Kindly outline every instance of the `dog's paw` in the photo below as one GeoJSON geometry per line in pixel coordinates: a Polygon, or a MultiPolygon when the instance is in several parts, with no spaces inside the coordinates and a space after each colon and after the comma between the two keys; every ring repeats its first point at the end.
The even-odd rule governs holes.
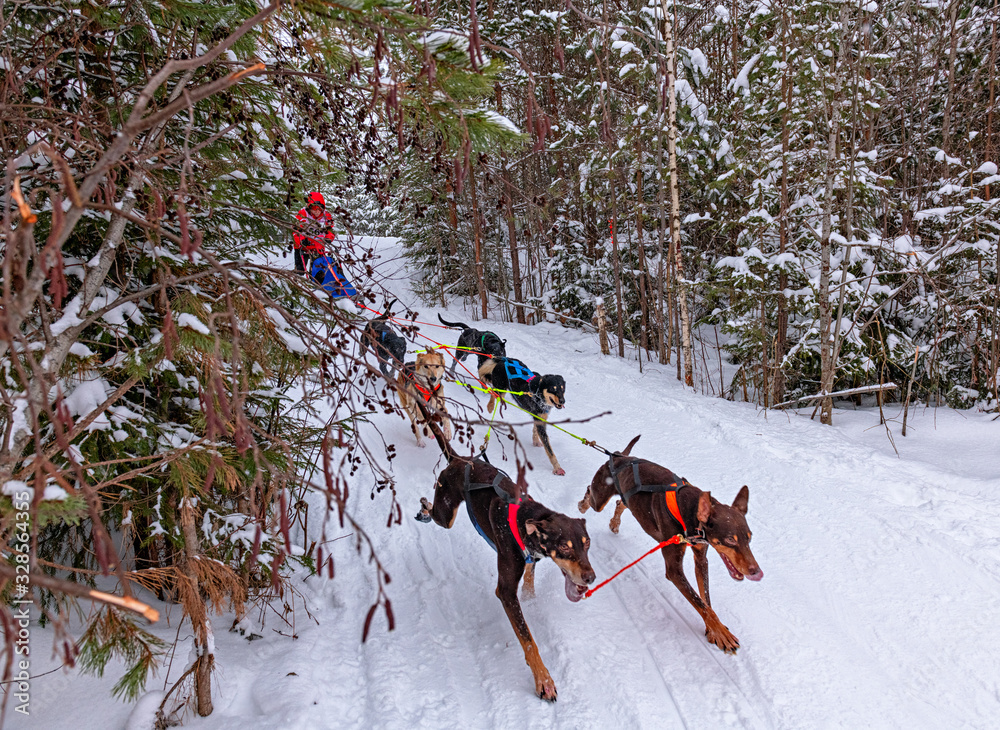
{"type": "Polygon", "coordinates": [[[560,467],[553,469],[553,474],[556,475],[561,476],[565,476],[566,473],[565,470],[560,467]]]}
{"type": "Polygon", "coordinates": [[[421,498],[421,508],[415,517],[416,520],[420,522],[427,523],[431,522],[431,514],[430,514],[432,507],[431,503],[425,498],[421,498]]]}
{"type": "Polygon", "coordinates": [[[590,507],[589,494],[577,504],[578,509],[581,514],[586,513],[590,507]]]}
{"type": "Polygon", "coordinates": [[[533,586],[531,587],[525,585],[521,591],[521,600],[528,601],[535,599],[535,591],[533,586]]]}
{"type": "Polygon", "coordinates": [[[415,445],[419,448],[425,448],[426,446],[425,442],[421,441],[417,441],[415,445]]]}
{"type": "Polygon", "coordinates": [[[555,702],[557,699],[557,692],[554,682],[550,677],[546,676],[540,680],[536,680],[536,695],[543,700],[550,702],[555,702]]]}
{"type": "Polygon", "coordinates": [[[612,533],[618,534],[619,532],[621,521],[620,517],[613,517],[609,523],[609,528],[612,533]]]}
{"type": "Polygon", "coordinates": [[[706,628],[706,636],[707,640],[728,654],[735,654],[740,645],[738,639],[723,625],[720,622],[715,629],[706,628]]]}

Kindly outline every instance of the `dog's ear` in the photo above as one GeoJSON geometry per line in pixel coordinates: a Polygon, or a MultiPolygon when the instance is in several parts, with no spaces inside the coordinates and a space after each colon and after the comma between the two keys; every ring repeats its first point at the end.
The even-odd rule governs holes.
{"type": "Polygon", "coordinates": [[[704,524],[708,522],[710,518],[712,510],[711,496],[709,491],[705,491],[700,495],[697,510],[697,519],[700,524],[704,524]]]}
{"type": "Polygon", "coordinates": [[[539,539],[544,541],[546,538],[546,528],[547,520],[529,520],[531,519],[525,521],[525,530],[526,534],[532,535],[537,533],[539,539]]]}
{"type": "Polygon", "coordinates": [[[737,495],[732,504],[733,508],[745,516],[748,510],[748,501],[749,493],[748,486],[744,485],[737,495]]]}
{"type": "Polygon", "coordinates": [[[641,433],[634,438],[630,441],[626,448],[621,452],[622,456],[628,456],[630,453],[632,448],[635,444],[641,437],[641,433]]]}

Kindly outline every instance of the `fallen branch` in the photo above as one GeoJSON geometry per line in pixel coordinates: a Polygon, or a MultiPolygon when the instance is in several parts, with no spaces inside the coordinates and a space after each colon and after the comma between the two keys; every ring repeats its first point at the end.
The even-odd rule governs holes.
{"type": "Polygon", "coordinates": [[[890,382],[883,384],[866,386],[829,393],[822,393],[809,396],[805,396],[777,404],[772,408],[779,408],[804,401],[810,401],[819,400],[826,397],[835,397],[892,390],[898,388],[895,383],[890,382]]]}
{"type": "Polygon", "coordinates": [[[493,294],[495,298],[513,305],[554,315],[554,316],[576,322],[590,328],[596,333],[599,329],[592,323],[555,311],[546,309],[540,306],[524,302],[518,302],[493,294]]]}

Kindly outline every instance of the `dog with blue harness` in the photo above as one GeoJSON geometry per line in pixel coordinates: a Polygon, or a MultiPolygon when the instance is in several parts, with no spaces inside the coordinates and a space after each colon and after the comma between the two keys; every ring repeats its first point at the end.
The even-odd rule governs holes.
{"type": "MultiPolygon", "coordinates": [[[[566,383],[562,376],[555,374],[537,375],[520,360],[505,357],[488,360],[480,371],[480,377],[502,396],[510,395],[518,405],[534,417],[533,434],[533,444],[544,448],[556,475],[566,475],[554,454],[547,434],[546,423],[548,415],[552,408],[561,409],[565,406],[565,393],[566,383]]],[[[495,404],[496,394],[492,394],[488,408],[491,413],[495,404]]]]}
{"type": "Polygon", "coordinates": [[[540,656],[537,646],[527,625],[518,598],[518,587],[524,577],[524,597],[533,596],[534,565],[541,559],[550,557],[563,572],[567,599],[578,602],[596,577],[588,559],[589,540],[585,520],[572,518],[554,511],[531,499],[522,480],[516,483],[505,473],[482,459],[458,457],[434,423],[432,431],[450,463],[437,477],[433,502],[421,498],[421,510],[416,518],[423,522],[433,521],[446,529],[451,529],[463,500],[471,521],[476,530],[497,553],[498,579],[496,593],[521,644],[526,662],[534,675],[536,696],[548,701],[556,701],[556,687],[540,656]]]}

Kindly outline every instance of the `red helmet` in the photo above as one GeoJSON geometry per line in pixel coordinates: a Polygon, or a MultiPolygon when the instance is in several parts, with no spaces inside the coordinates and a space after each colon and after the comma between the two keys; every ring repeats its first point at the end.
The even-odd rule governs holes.
{"type": "Polygon", "coordinates": [[[309,194],[308,199],[307,207],[310,207],[314,205],[319,205],[325,209],[325,200],[323,195],[319,192],[313,192],[309,194]]]}

